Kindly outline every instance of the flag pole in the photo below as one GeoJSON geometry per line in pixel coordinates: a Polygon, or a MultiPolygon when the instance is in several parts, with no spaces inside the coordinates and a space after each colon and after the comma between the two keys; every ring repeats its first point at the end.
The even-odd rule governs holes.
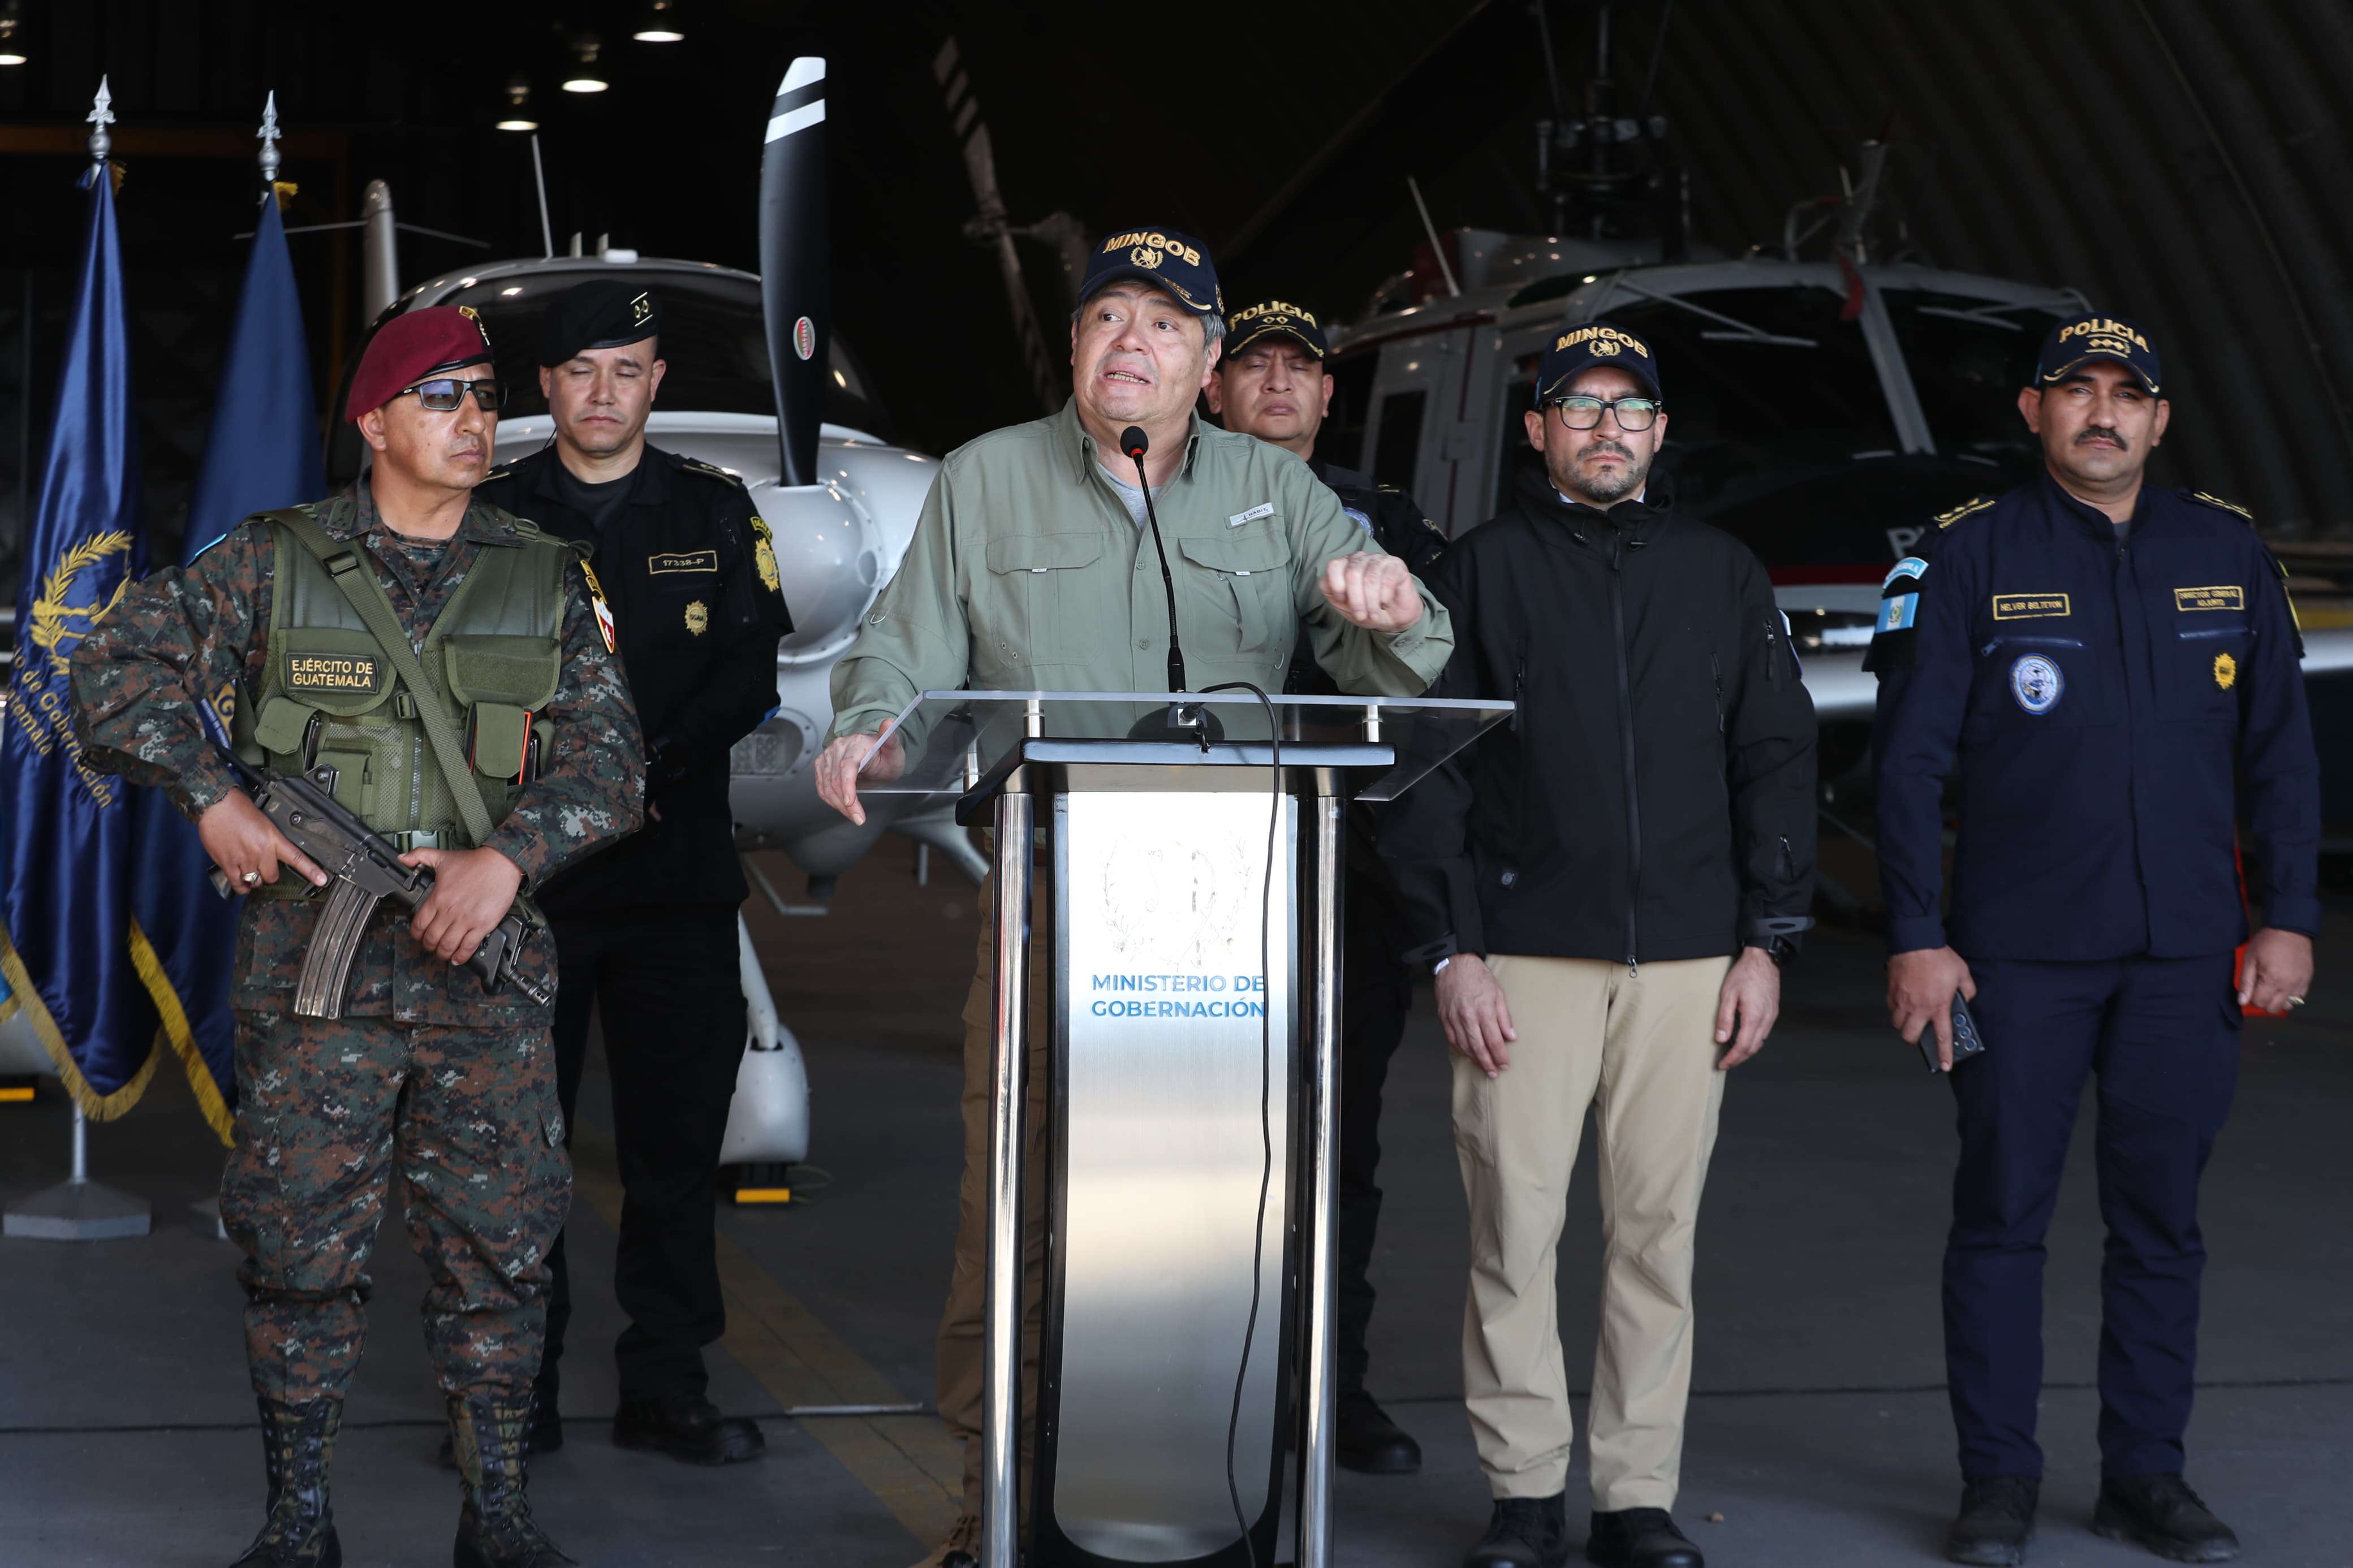
{"type": "MultiPolygon", "coordinates": [[[[8,1206],[0,1223],[0,1233],[11,1237],[70,1241],[90,1241],[146,1236],[152,1228],[152,1206],[144,1200],[89,1180],[87,1117],[78,1100],[71,1103],[69,1175],[67,1183],[41,1191],[8,1206]]],[[[107,177],[107,157],[112,143],[107,126],[114,121],[107,79],[103,76],[88,121],[93,128],[87,141],[92,162],[90,178],[94,182],[107,177]]],[[[103,199],[93,184],[92,200],[103,199]]]]}

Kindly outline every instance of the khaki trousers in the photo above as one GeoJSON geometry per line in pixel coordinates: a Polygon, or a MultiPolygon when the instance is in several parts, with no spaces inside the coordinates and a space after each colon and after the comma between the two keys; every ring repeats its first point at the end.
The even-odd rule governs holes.
{"type": "Polygon", "coordinates": [[[1499,955],[1488,961],[1506,996],[1517,1035],[1508,1068],[1493,1080],[1466,1058],[1455,1058],[1452,1100],[1457,1148],[1468,1202],[1472,1255],[1463,1333],[1465,1399],[1482,1465],[1496,1498],[1544,1498],[1565,1490],[1574,1432],[1556,1312],[1556,1255],[1585,1113],[1595,1107],[1604,1247],[1599,1338],[1592,1379],[1590,1478],[1594,1509],[1672,1508],[1678,1489],[1692,1358],[1694,1233],[1724,1088],[1713,1024],[1730,957],[1645,963],[1499,955]]]}
{"type": "MultiPolygon", "coordinates": [[[[962,1016],[965,1026],[962,1105],[965,1152],[953,1272],[936,1344],[937,1408],[949,1435],[963,1441],[963,1512],[977,1516],[981,1512],[986,1448],[983,1433],[986,1377],[987,1208],[993,1010],[994,879],[978,889],[982,916],[975,975],[962,1016]]],[[[1024,1218],[1021,1464],[1026,1476],[1033,1454],[1046,1222],[1045,1140],[1047,1135],[1052,934],[1050,895],[1042,887],[1034,894],[1029,992],[1029,1050],[1022,1194],[1024,1218]]],[[[1026,1517],[1029,1489],[1019,1489],[1026,1517]]]]}

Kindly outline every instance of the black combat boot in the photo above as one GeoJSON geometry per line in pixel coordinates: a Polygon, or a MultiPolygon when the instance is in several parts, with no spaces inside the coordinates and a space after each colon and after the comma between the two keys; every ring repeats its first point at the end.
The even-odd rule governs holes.
{"type": "Polygon", "coordinates": [[[575,1563],[557,1549],[533,1521],[526,1499],[522,1438],[533,1415],[530,1395],[499,1389],[450,1396],[448,1406],[454,1449],[465,1492],[453,1553],[453,1568],[567,1568],[575,1563]]]}
{"type": "Polygon", "coordinates": [[[2030,1477],[1997,1476],[1967,1479],[1959,1510],[1947,1536],[1947,1558],[1954,1563],[2005,1568],[2024,1563],[2039,1498],[2039,1479],[2030,1477]]]}
{"type": "Polygon", "coordinates": [[[1464,1558],[1462,1568],[1562,1568],[1567,1561],[1565,1492],[1540,1499],[1497,1499],[1486,1533],[1464,1558]]]}
{"type": "MultiPolygon", "coordinates": [[[[531,1418],[523,1432],[522,1452],[526,1459],[562,1449],[565,1438],[555,1384],[544,1373],[533,1387],[531,1418]]],[[[435,1459],[442,1468],[454,1470],[457,1467],[451,1433],[446,1426],[438,1437],[435,1459]]]]}
{"type": "Polygon", "coordinates": [[[2104,1478],[2092,1522],[2094,1532],[2105,1538],[2134,1541],[2162,1558],[2183,1563],[2226,1562],[2238,1556],[2242,1546],[2233,1531],[2213,1515],[2178,1473],[2104,1478]]]}
{"type": "Polygon", "coordinates": [[[1601,1568],[1704,1568],[1701,1552],[1676,1526],[1668,1510],[1655,1507],[1592,1512],[1585,1553],[1588,1561],[1601,1568]]]}
{"type": "Polygon", "coordinates": [[[1380,1475],[1409,1474],[1419,1470],[1422,1456],[1417,1441],[1388,1415],[1368,1393],[1360,1388],[1341,1393],[1336,1403],[1335,1460],[1341,1468],[1362,1473],[1380,1475]]]}
{"type": "Polygon", "coordinates": [[[265,1453],[269,1516],[259,1536],[230,1568],[340,1568],[342,1554],[330,1505],[329,1484],[332,1454],[343,1408],[341,1399],[328,1398],[291,1403],[259,1398],[265,1453]]]}

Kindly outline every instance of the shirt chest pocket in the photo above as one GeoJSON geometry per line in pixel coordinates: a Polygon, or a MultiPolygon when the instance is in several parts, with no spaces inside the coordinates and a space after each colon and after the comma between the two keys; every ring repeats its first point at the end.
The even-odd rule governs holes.
{"type": "Polygon", "coordinates": [[[1104,543],[1099,533],[1001,536],[987,542],[987,603],[972,606],[972,632],[1008,664],[1061,662],[1097,656],[1108,646],[1105,637],[1095,635],[1099,619],[1084,588],[1085,569],[1101,559],[1104,543]]]}
{"type": "Polygon", "coordinates": [[[2239,710],[2240,693],[2253,646],[2253,629],[2242,611],[2230,610],[2209,612],[2179,612],[2158,623],[2152,639],[2159,711],[2168,719],[2235,721],[2239,710]]]}
{"type": "Polygon", "coordinates": [[[1237,652],[1261,653],[1276,644],[1288,647],[1297,625],[1291,599],[1291,552],[1288,538],[1277,532],[1246,532],[1236,537],[1184,539],[1176,542],[1183,558],[1195,571],[1187,575],[1208,588],[1187,595],[1213,616],[1229,616],[1237,652]]]}
{"type": "Polygon", "coordinates": [[[2103,657],[2086,643],[2101,634],[2078,623],[2030,630],[1999,626],[1978,633],[1976,668],[1965,731],[1971,740],[2109,725],[2117,721],[2120,693],[2114,653],[2103,657]]]}
{"type": "Polygon", "coordinates": [[[657,646],[666,647],[695,647],[710,642],[720,614],[720,560],[716,548],[657,552],[646,556],[642,592],[631,594],[627,611],[651,623],[644,628],[657,646]]]}

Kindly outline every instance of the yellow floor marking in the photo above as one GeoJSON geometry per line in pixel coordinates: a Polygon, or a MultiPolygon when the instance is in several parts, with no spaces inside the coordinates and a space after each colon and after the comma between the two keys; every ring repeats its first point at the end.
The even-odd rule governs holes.
{"type": "MultiPolygon", "coordinates": [[[[716,1252],[730,1325],[720,1343],[784,1405],[902,1404],[906,1396],[762,1269],[742,1248],[722,1234],[716,1252]]],[[[960,1510],[961,1453],[935,1416],[903,1415],[814,1418],[804,1426],[926,1547],[944,1536],[960,1510]]],[[[574,1134],[575,1191],[609,1224],[618,1228],[622,1194],[610,1137],[583,1125],[574,1134]]]]}

